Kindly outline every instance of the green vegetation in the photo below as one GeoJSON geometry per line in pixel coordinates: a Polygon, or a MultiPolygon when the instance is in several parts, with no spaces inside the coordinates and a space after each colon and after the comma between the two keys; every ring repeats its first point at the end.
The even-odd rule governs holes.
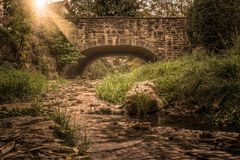
{"type": "Polygon", "coordinates": [[[112,110],[109,108],[100,108],[99,110],[95,112],[96,114],[105,115],[111,115],[112,114],[112,110]]]}
{"type": "MultiPolygon", "coordinates": [[[[10,49],[8,50],[10,51],[6,51],[6,50],[3,52],[11,52],[9,53],[4,53],[7,54],[16,53],[17,51],[17,45],[15,40],[14,39],[14,38],[6,28],[0,27],[0,46],[5,46],[10,49]]],[[[12,54],[12,56],[8,55],[9,58],[8,59],[12,58],[13,60],[10,61],[14,61],[14,57],[15,58],[12,54]]]]}
{"type": "MultiPolygon", "coordinates": [[[[1,56],[1,61],[6,61],[10,62],[13,66],[19,69],[28,69],[30,70],[35,68],[40,71],[44,74],[48,75],[48,64],[43,60],[42,55],[46,54],[55,58],[56,59],[59,71],[63,65],[71,63],[75,63],[80,57],[80,53],[78,49],[72,44],[60,28],[53,22],[51,18],[47,17],[41,19],[42,23],[38,23],[39,20],[36,11],[34,11],[33,2],[32,0],[0,0],[0,6],[2,6],[7,20],[0,27],[0,51],[3,56],[1,56]],[[29,63],[32,65],[29,67],[29,63]]],[[[70,31],[71,26],[66,29],[70,31]]]]}
{"type": "Polygon", "coordinates": [[[130,104],[126,103],[125,103],[123,107],[126,109],[128,115],[133,116],[145,117],[149,114],[151,114],[157,111],[158,106],[157,101],[152,100],[147,94],[143,93],[138,93],[138,94],[130,98],[132,99],[130,104]]]}
{"type": "Polygon", "coordinates": [[[193,47],[199,46],[204,46],[206,50],[218,52],[222,49],[228,48],[233,45],[233,41],[235,37],[237,32],[239,32],[240,28],[240,15],[239,17],[240,9],[240,1],[232,0],[195,0],[192,7],[188,13],[187,24],[188,28],[187,31],[188,35],[193,47]]]}
{"type": "Polygon", "coordinates": [[[76,146],[75,133],[74,128],[73,130],[70,126],[70,121],[66,114],[61,113],[58,109],[57,111],[53,112],[50,116],[57,124],[57,125],[53,127],[54,131],[54,134],[61,139],[64,140],[65,143],[70,146],[76,146]]]}
{"type": "Polygon", "coordinates": [[[45,83],[45,79],[46,78],[41,75],[37,74],[32,74],[27,72],[4,67],[0,66],[0,103],[18,101],[26,100],[30,100],[41,94],[44,88],[45,83]]]}
{"type": "Polygon", "coordinates": [[[90,16],[136,16],[138,12],[139,6],[137,0],[130,0],[132,1],[126,0],[121,0],[123,1],[115,0],[92,0],[84,1],[86,0],[81,1],[77,0],[71,0],[70,3],[70,9],[71,15],[75,16],[73,17],[90,16]]]}
{"type": "Polygon", "coordinates": [[[47,86],[48,84],[47,90],[54,91],[55,91],[61,87],[66,84],[68,84],[68,81],[67,80],[60,77],[60,78],[57,79],[52,81],[48,81],[48,82],[47,86]]]}
{"type": "Polygon", "coordinates": [[[79,127],[77,128],[74,123],[74,126],[70,125],[70,118],[66,113],[66,111],[64,112],[60,110],[60,107],[53,112],[47,115],[49,115],[49,116],[57,125],[53,127],[54,133],[57,137],[65,141],[64,142],[64,143],[69,146],[74,147],[78,150],[78,152],[77,154],[81,155],[85,155],[87,150],[89,146],[89,141],[87,137],[86,131],[84,131],[82,127],[79,127]]]}
{"type": "Polygon", "coordinates": [[[104,59],[100,59],[96,61],[89,66],[88,67],[86,71],[85,71],[86,76],[92,79],[99,79],[104,77],[109,74],[114,72],[114,70],[112,66],[107,62],[108,61],[104,59]]]}
{"type": "MultiPolygon", "coordinates": [[[[14,44],[15,52],[12,52],[14,59],[14,61],[17,65],[20,68],[22,64],[22,60],[26,57],[27,52],[24,52],[29,49],[28,43],[32,29],[31,24],[32,26],[32,20],[30,15],[33,14],[30,6],[32,1],[28,0],[2,0],[1,2],[0,0],[0,5],[3,6],[5,16],[9,17],[7,23],[4,23],[4,28],[10,36],[10,43],[13,44],[12,42],[14,42],[14,44]]],[[[9,44],[9,41],[5,41],[2,43],[6,43],[9,44]]],[[[9,40],[9,39],[5,39],[8,40],[9,40]]]]}
{"type": "Polygon", "coordinates": [[[103,58],[102,58],[94,62],[90,65],[89,65],[84,74],[85,74],[86,77],[93,79],[101,79],[106,76],[110,74],[118,72],[119,73],[124,73],[131,70],[131,69],[136,68],[141,65],[144,64],[144,61],[140,59],[132,57],[118,56],[119,57],[103,58]]]}
{"type": "Polygon", "coordinates": [[[131,16],[147,17],[158,16],[185,16],[189,7],[190,7],[193,1],[194,0],[175,0],[173,1],[165,0],[114,0],[70,0],[69,2],[69,6],[68,10],[70,11],[70,16],[77,18],[82,17],[105,16],[124,16],[126,17],[131,16]]]}
{"type": "Polygon", "coordinates": [[[233,49],[227,50],[225,54],[221,56],[216,56],[203,53],[196,53],[191,56],[187,56],[175,60],[164,62],[159,62],[154,64],[150,64],[136,69],[129,73],[111,75],[105,78],[101,84],[97,86],[97,92],[100,97],[106,100],[117,103],[123,103],[124,97],[126,93],[134,83],[139,81],[150,80],[154,82],[156,86],[157,93],[161,99],[166,103],[164,104],[169,106],[177,104],[184,106],[193,106],[197,105],[204,109],[204,115],[217,125],[239,125],[240,123],[240,79],[240,42],[238,41],[233,49]]]}
{"type": "Polygon", "coordinates": [[[132,1],[126,0],[120,0],[122,1],[116,0],[96,0],[95,3],[95,9],[98,16],[135,16],[137,15],[137,11],[139,8],[139,6],[137,0],[130,0],[132,1]]]}
{"type": "Polygon", "coordinates": [[[0,119],[9,118],[9,117],[24,116],[31,116],[35,117],[38,116],[42,116],[44,114],[42,110],[41,105],[40,106],[39,101],[35,101],[37,102],[34,102],[30,108],[16,109],[15,109],[8,111],[7,108],[2,108],[0,116],[0,119]]]}
{"type": "Polygon", "coordinates": [[[138,80],[131,76],[133,76],[133,73],[130,73],[126,74],[115,74],[109,75],[105,78],[101,84],[97,86],[97,94],[102,98],[105,100],[112,102],[118,103],[122,103],[124,99],[124,97],[126,93],[130,88],[133,84],[133,83],[137,81],[138,80]]]}
{"type": "Polygon", "coordinates": [[[58,63],[59,67],[66,65],[64,64],[76,63],[77,61],[81,56],[80,52],[77,47],[71,44],[67,38],[54,23],[48,21],[49,22],[45,22],[48,23],[49,28],[42,28],[41,32],[38,33],[39,38],[42,40],[49,49],[51,54],[55,56],[58,63]]]}

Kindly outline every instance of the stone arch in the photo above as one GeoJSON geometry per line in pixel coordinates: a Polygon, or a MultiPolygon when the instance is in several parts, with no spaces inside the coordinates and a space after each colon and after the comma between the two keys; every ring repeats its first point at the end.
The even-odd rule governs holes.
{"type": "Polygon", "coordinates": [[[111,56],[133,56],[141,59],[148,63],[157,61],[157,56],[151,51],[145,48],[137,46],[125,45],[120,45],[112,46],[114,45],[110,45],[108,46],[101,46],[89,48],[83,51],[82,54],[85,56],[82,58],[80,58],[77,64],[72,64],[65,66],[63,73],[63,75],[67,78],[74,78],[79,75],[82,75],[88,66],[96,60],[100,58],[111,56]]]}
{"type": "MultiPolygon", "coordinates": [[[[98,47],[101,48],[109,48],[115,46],[137,46],[153,51],[153,50],[157,51],[151,44],[145,41],[135,37],[133,38],[126,38],[122,37],[119,35],[120,36],[115,36],[106,39],[102,38],[89,39],[83,43],[78,45],[78,48],[82,51],[83,51],[94,48],[98,47]]],[[[80,36],[79,38],[81,38],[80,36]]]]}

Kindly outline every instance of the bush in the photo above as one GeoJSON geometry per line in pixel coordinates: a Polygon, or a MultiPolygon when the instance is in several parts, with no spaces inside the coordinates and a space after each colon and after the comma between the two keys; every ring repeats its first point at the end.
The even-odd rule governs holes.
{"type": "Polygon", "coordinates": [[[227,48],[233,44],[234,37],[239,30],[240,32],[240,15],[239,17],[240,9],[240,1],[232,0],[195,0],[192,7],[189,11],[187,18],[187,33],[189,37],[191,43],[194,48],[198,45],[204,46],[207,50],[212,51],[218,52],[222,49],[227,48]]]}
{"type": "Polygon", "coordinates": [[[76,63],[80,59],[78,58],[82,57],[79,50],[75,46],[71,44],[63,34],[64,33],[58,32],[56,30],[56,33],[46,38],[46,44],[47,44],[52,55],[54,55],[56,58],[59,66],[63,66],[67,64],[76,63]]]}
{"type": "Polygon", "coordinates": [[[44,87],[45,82],[45,78],[43,76],[36,74],[31,74],[23,71],[19,71],[14,69],[10,69],[5,67],[0,67],[0,103],[11,102],[19,100],[21,101],[24,100],[29,100],[33,98],[41,93],[44,87]]]}

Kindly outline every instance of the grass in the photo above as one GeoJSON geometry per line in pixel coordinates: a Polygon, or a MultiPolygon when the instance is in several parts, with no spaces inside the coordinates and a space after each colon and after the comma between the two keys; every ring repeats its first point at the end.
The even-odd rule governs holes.
{"type": "Polygon", "coordinates": [[[167,85],[165,86],[169,86],[169,92],[173,86],[170,87],[169,84],[173,84],[176,80],[181,72],[190,64],[186,64],[189,58],[182,58],[184,59],[168,62],[160,62],[158,63],[145,65],[141,67],[136,69],[131,72],[123,74],[116,74],[107,76],[100,85],[97,86],[97,92],[100,97],[106,100],[117,103],[122,103],[124,99],[124,97],[126,93],[132,86],[135,82],[137,82],[147,80],[151,80],[155,82],[158,81],[163,81],[161,82],[167,85]]]}
{"type": "Polygon", "coordinates": [[[32,74],[24,71],[16,70],[12,68],[8,68],[1,66],[0,67],[0,104],[2,103],[15,102],[13,101],[31,100],[42,93],[43,90],[46,83],[45,77],[39,74],[32,74]]]}
{"type": "Polygon", "coordinates": [[[57,125],[53,127],[54,133],[57,137],[63,140],[69,146],[76,146],[75,133],[74,128],[73,130],[70,126],[70,121],[69,117],[66,116],[66,112],[65,114],[63,113],[58,109],[57,110],[53,112],[53,113],[49,115],[50,117],[57,125]]]}
{"type": "Polygon", "coordinates": [[[58,107],[53,113],[49,114],[49,116],[57,125],[53,127],[54,133],[57,137],[63,140],[66,145],[76,148],[78,150],[78,154],[81,155],[85,155],[87,150],[89,146],[89,141],[87,137],[87,133],[81,127],[77,128],[74,123],[74,126],[70,125],[70,118],[71,117],[67,116],[66,112],[60,111],[60,109],[58,107]]]}
{"type": "Polygon", "coordinates": [[[21,116],[31,116],[33,117],[42,116],[44,115],[44,111],[43,113],[40,102],[38,100],[34,101],[34,102],[30,108],[16,109],[10,110],[4,109],[0,110],[3,112],[0,115],[0,119],[8,118],[12,117],[21,116]]]}
{"type": "Polygon", "coordinates": [[[70,118],[71,117],[67,116],[66,112],[62,112],[59,108],[53,111],[51,111],[43,110],[42,105],[40,100],[36,99],[32,104],[31,108],[7,110],[7,108],[3,108],[0,112],[0,120],[5,118],[9,118],[19,116],[30,116],[35,117],[40,116],[45,117],[53,121],[57,124],[52,127],[54,135],[58,138],[62,140],[63,140],[66,145],[74,148],[76,153],[76,151],[78,151],[77,155],[80,155],[85,156],[86,152],[89,147],[89,139],[88,139],[86,131],[81,128],[76,128],[75,124],[74,126],[70,125],[70,118]]]}
{"type": "Polygon", "coordinates": [[[67,80],[62,78],[62,77],[59,78],[55,80],[49,81],[48,80],[48,85],[47,89],[51,91],[55,91],[61,87],[66,84],[68,84],[68,81],[67,80]]]}
{"type": "MultiPolygon", "coordinates": [[[[45,91],[45,86],[47,83],[45,77],[41,75],[37,74],[33,74],[20,70],[16,70],[12,68],[8,68],[0,66],[0,104],[5,103],[19,101],[24,101],[29,100],[33,101],[31,108],[18,109],[10,110],[5,109],[1,110],[0,119],[19,116],[43,116],[53,120],[57,124],[53,128],[54,133],[56,136],[64,141],[66,145],[79,148],[79,155],[85,155],[86,150],[88,149],[88,139],[86,133],[81,133],[81,143],[79,142],[79,138],[76,137],[76,132],[81,129],[72,128],[70,125],[70,118],[65,114],[58,109],[52,112],[48,112],[41,108],[41,100],[39,99],[42,92],[45,91]]],[[[50,83],[49,86],[51,90],[55,90],[67,82],[63,79],[59,79],[54,83],[50,83]]]]}
{"type": "Polygon", "coordinates": [[[132,116],[136,116],[145,118],[148,114],[153,114],[151,113],[157,112],[158,108],[158,106],[157,101],[154,100],[149,97],[150,96],[144,93],[139,93],[132,97],[131,96],[131,100],[127,103],[125,103],[123,107],[125,108],[128,114],[128,115],[132,116]]]}
{"type": "Polygon", "coordinates": [[[193,106],[197,105],[204,108],[204,117],[216,125],[231,125],[235,126],[240,125],[240,42],[237,42],[235,46],[231,49],[226,51],[225,55],[212,55],[204,53],[196,53],[193,55],[183,57],[176,60],[154,63],[156,64],[149,64],[136,69],[128,73],[110,75],[104,79],[102,83],[96,87],[98,96],[111,102],[119,103],[123,103],[126,92],[130,89],[135,82],[149,80],[155,83],[158,96],[165,102],[165,105],[174,105],[193,106]]]}

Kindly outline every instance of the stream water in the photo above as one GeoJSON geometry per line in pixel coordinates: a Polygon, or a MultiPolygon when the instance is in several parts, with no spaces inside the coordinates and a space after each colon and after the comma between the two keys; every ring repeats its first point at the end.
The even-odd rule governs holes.
{"type": "Polygon", "coordinates": [[[203,160],[208,159],[217,160],[221,159],[232,160],[240,159],[240,134],[236,132],[210,131],[203,126],[198,126],[191,122],[187,123],[170,123],[166,118],[156,118],[153,120],[140,120],[122,115],[118,105],[112,104],[99,99],[96,95],[95,91],[95,87],[98,81],[82,80],[76,80],[70,82],[56,90],[51,91],[47,94],[45,96],[44,106],[51,109],[53,107],[58,107],[68,115],[71,117],[71,123],[75,126],[81,126],[80,128],[85,131],[88,138],[89,146],[87,153],[92,160],[160,160],[164,159],[168,160],[177,159],[181,160],[190,159],[188,160],[196,159],[203,160]],[[106,108],[110,109],[112,114],[102,115],[98,111],[106,108]]]}

